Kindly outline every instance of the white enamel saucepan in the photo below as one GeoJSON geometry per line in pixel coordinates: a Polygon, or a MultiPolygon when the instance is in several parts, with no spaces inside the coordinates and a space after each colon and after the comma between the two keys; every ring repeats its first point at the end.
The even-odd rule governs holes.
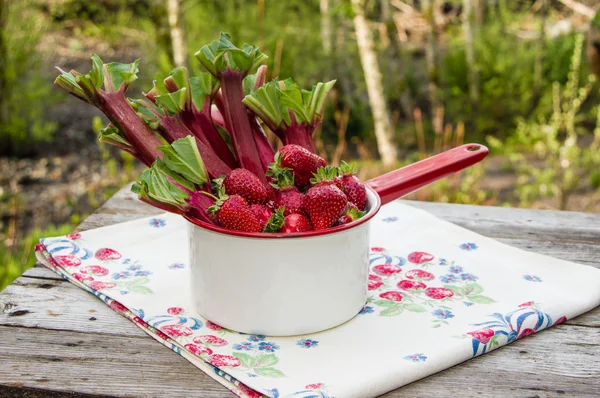
{"type": "Polygon", "coordinates": [[[356,316],[365,303],[367,296],[369,237],[370,220],[376,215],[382,205],[415,191],[439,179],[477,163],[487,155],[488,149],[480,144],[466,144],[375,178],[366,182],[368,198],[365,217],[349,224],[321,231],[314,231],[295,234],[270,234],[237,232],[189,219],[191,282],[195,309],[208,320],[225,328],[244,333],[277,336],[285,336],[313,333],[337,326],[356,316]]]}

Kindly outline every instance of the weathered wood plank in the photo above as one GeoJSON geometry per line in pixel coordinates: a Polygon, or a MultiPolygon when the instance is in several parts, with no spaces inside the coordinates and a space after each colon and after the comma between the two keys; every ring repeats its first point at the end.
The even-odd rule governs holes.
{"type": "Polygon", "coordinates": [[[0,334],[4,339],[0,353],[0,385],[34,388],[54,391],[75,392],[122,397],[134,396],[147,397],[181,397],[185,396],[212,397],[232,397],[230,392],[187,361],[147,336],[139,337],[113,336],[109,338],[103,334],[74,332],[0,326],[0,334]]]}
{"type": "Polygon", "coordinates": [[[115,313],[103,302],[91,294],[74,286],[65,280],[52,280],[21,277],[5,289],[0,296],[0,325],[13,326],[51,330],[66,330],[80,332],[91,332],[101,334],[142,337],[147,335],[127,319],[115,313]]]}
{"type": "MultiPolygon", "coordinates": [[[[230,393],[182,358],[148,338],[141,338],[83,333],[34,329],[22,329],[17,333],[11,328],[0,326],[0,334],[6,337],[6,349],[0,350],[0,384],[61,391],[82,391],[93,394],[117,396],[175,396],[230,397],[230,393]]],[[[511,396],[544,396],[565,395],[571,397],[591,397],[599,394],[600,345],[589,343],[589,328],[562,325],[530,337],[385,395],[385,397],[424,396],[467,396],[476,395],[484,397],[511,396]]]]}

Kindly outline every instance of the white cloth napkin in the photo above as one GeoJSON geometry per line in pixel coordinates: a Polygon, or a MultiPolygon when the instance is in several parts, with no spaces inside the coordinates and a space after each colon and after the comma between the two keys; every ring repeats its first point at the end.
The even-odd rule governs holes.
{"type": "Polygon", "coordinates": [[[588,311],[600,304],[600,270],[516,249],[439,219],[426,212],[395,201],[382,208],[372,223],[372,231],[369,284],[370,296],[365,306],[354,319],[334,329],[310,335],[283,338],[242,334],[220,328],[193,311],[189,277],[187,226],[182,217],[166,214],[60,237],[42,239],[36,251],[40,261],[76,285],[93,293],[164,345],[181,355],[241,397],[372,397],[402,386],[588,311]]]}

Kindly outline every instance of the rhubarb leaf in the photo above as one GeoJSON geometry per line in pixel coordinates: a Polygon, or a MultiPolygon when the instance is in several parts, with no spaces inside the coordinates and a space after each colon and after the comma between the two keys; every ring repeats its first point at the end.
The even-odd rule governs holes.
{"type": "Polygon", "coordinates": [[[159,115],[164,117],[164,113],[161,108],[158,107],[154,104],[147,100],[132,99],[128,99],[130,104],[137,114],[152,130],[156,130],[159,125],[159,115]]]}
{"type": "Polygon", "coordinates": [[[296,120],[299,124],[310,124],[310,118],[307,112],[302,92],[298,86],[291,79],[287,79],[284,83],[285,84],[285,88],[281,90],[281,102],[286,106],[292,110],[295,114],[296,120]]]}
{"type": "Polygon", "coordinates": [[[184,87],[174,92],[163,95],[159,95],[154,97],[156,101],[157,105],[164,107],[170,115],[177,114],[184,110],[187,100],[188,92],[187,88],[184,87]]]}
{"type": "Polygon", "coordinates": [[[206,169],[199,152],[195,140],[194,136],[189,136],[176,140],[170,145],[164,145],[157,148],[164,153],[164,161],[168,168],[180,174],[188,180],[200,186],[208,181],[206,169]]]}
{"type": "Polygon", "coordinates": [[[123,145],[131,147],[130,143],[121,133],[119,129],[109,124],[109,125],[104,128],[100,130],[98,137],[100,141],[112,144],[123,145]]]}
{"type": "Polygon", "coordinates": [[[255,46],[244,44],[241,49],[235,46],[230,40],[230,35],[221,31],[219,39],[208,45],[203,46],[195,55],[204,67],[213,75],[217,77],[225,70],[229,70],[244,74],[253,73],[259,66],[265,62],[268,57],[264,54],[255,46]]]}
{"type": "Polygon", "coordinates": [[[83,90],[79,86],[76,80],[76,76],[70,72],[62,72],[55,80],[54,84],[60,88],[79,98],[84,101],[89,103],[90,100],[83,90]]]}
{"type": "Polygon", "coordinates": [[[188,205],[186,201],[189,197],[186,192],[178,187],[168,179],[159,167],[158,163],[155,162],[152,166],[141,174],[137,182],[133,184],[131,191],[146,199],[182,209],[186,209],[188,205]]]}
{"type": "Polygon", "coordinates": [[[203,108],[207,98],[211,98],[219,89],[219,83],[214,76],[206,72],[199,72],[196,76],[189,79],[192,103],[193,103],[197,110],[201,111],[203,108]]]}
{"type": "Polygon", "coordinates": [[[105,90],[110,91],[116,91],[120,89],[123,84],[126,88],[134,81],[137,79],[137,74],[139,71],[140,58],[130,64],[126,64],[113,62],[105,65],[105,69],[110,77],[110,82],[106,82],[106,74],[105,77],[105,90]],[[112,87],[106,87],[107,83],[111,83],[112,87]]]}
{"type": "Polygon", "coordinates": [[[326,83],[319,82],[316,86],[315,85],[310,93],[310,98],[307,102],[307,113],[311,121],[311,124],[315,124],[317,122],[322,120],[323,116],[323,112],[325,105],[326,100],[329,93],[337,80],[333,80],[326,83]]]}
{"type": "Polygon", "coordinates": [[[253,112],[273,131],[275,131],[280,128],[282,123],[284,120],[288,126],[290,122],[288,113],[282,102],[281,93],[277,82],[273,81],[264,85],[244,98],[242,102],[253,112]]]}
{"type": "Polygon", "coordinates": [[[193,183],[189,181],[179,174],[168,168],[168,166],[161,159],[157,159],[153,165],[158,170],[159,170],[173,182],[181,186],[189,191],[196,191],[193,183]]]}

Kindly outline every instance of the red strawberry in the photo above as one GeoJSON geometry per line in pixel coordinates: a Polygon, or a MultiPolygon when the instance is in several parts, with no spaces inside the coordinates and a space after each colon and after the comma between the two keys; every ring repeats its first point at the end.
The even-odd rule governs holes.
{"type": "Polygon", "coordinates": [[[387,292],[382,293],[378,296],[387,300],[398,302],[402,301],[403,297],[399,292],[393,291],[389,291],[387,292]]]}
{"type": "Polygon", "coordinates": [[[340,169],[341,173],[342,171],[341,184],[343,187],[342,191],[346,194],[350,202],[357,206],[359,210],[364,210],[367,202],[367,194],[365,186],[355,175],[356,170],[346,162],[342,162],[340,169]]]}
{"type": "Polygon", "coordinates": [[[428,272],[418,269],[414,269],[412,270],[411,270],[406,273],[406,277],[409,279],[413,279],[419,281],[423,280],[426,281],[430,281],[434,279],[435,277],[434,275],[428,272]]]}
{"type": "Polygon", "coordinates": [[[227,229],[246,232],[261,232],[261,227],[259,221],[255,215],[251,210],[245,199],[238,195],[226,196],[228,195],[223,195],[220,199],[216,201],[214,205],[209,208],[209,212],[216,215],[220,225],[227,229]]]}
{"type": "Polygon", "coordinates": [[[197,336],[193,338],[193,342],[197,344],[204,344],[210,346],[224,346],[228,344],[229,343],[225,340],[221,338],[211,335],[200,335],[202,336],[197,336]]]}
{"type": "Polygon", "coordinates": [[[235,367],[240,366],[241,363],[239,359],[233,356],[219,354],[215,354],[208,357],[208,362],[212,365],[216,367],[224,367],[228,366],[231,367],[235,367]]]}
{"type": "Polygon", "coordinates": [[[58,263],[59,264],[64,267],[76,267],[81,265],[82,263],[81,259],[74,255],[70,254],[71,255],[66,255],[54,256],[54,258],[58,263]]]}
{"type": "Polygon", "coordinates": [[[359,219],[364,216],[365,212],[361,211],[352,203],[348,203],[348,205],[343,215],[336,221],[336,225],[344,225],[352,222],[359,219]]]}
{"type": "Polygon", "coordinates": [[[269,219],[273,215],[274,211],[265,205],[261,204],[254,204],[250,206],[250,209],[257,219],[259,223],[261,230],[262,230],[269,219]]]}
{"type": "Polygon", "coordinates": [[[291,172],[286,169],[279,169],[275,170],[270,170],[268,174],[271,176],[274,181],[271,185],[277,189],[275,195],[274,205],[275,209],[284,208],[282,213],[286,216],[295,213],[303,213],[302,205],[303,203],[303,195],[294,184],[294,178],[291,172]]]}
{"type": "Polygon", "coordinates": [[[325,167],[326,163],[324,159],[304,148],[298,145],[292,145],[284,145],[275,156],[275,163],[281,167],[291,169],[296,187],[302,188],[308,185],[310,180],[317,171],[319,167],[325,167]]]}
{"type": "Polygon", "coordinates": [[[410,280],[402,280],[396,285],[401,289],[405,290],[416,289],[422,289],[427,288],[425,284],[421,282],[417,282],[410,280]]]}
{"type": "Polygon", "coordinates": [[[189,351],[198,356],[205,354],[211,355],[213,353],[212,349],[209,348],[204,346],[200,346],[195,344],[190,343],[183,346],[189,351]]]}
{"type": "Polygon", "coordinates": [[[114,250],[109,248],[101,248],[96,251],[95,256],[96,259],[104,261],[113,260],[117,260],[121,258],[121,254],[114,250]]]}
{"type": "Polygon", "coordinates": [[[425,289],[425,294],[429,297],[433,299],[439,300],[454,296],[454,292],[452,290],[445,288],[437,288],[429,287],[425,289]]]}
{"type": "Polygon", "coordinates": [[[282,227],[279,232],[287,233],[304,232],[314,230],[310,221],[305,215],[301,214],[294,213],[286,216],[282,227]]]}
{"type": "Polygon", "coordinates": [[[421,264],[427,262],[428,262],[434,259],[434,256],[428,253],[424,252],[413,252],[408,255],[408,261],[409,261],[416,264],[421,264]]]}
{"type": "Polygon", "coordinates": [[[223,186],[227,195],[238,195],[245,199],[250,204],[264,203],[267,199],[268,193],[266,188],[258,177],[249,170],[241,168],[238,168],[231,171],[223,180],[223,186]]]}
{"type": "Polygon", "coordinates": [[[330,228],[338,219],[347,206],[348,202],[346,195],[332,183],[333,177],[328,181],[325,168],[320,168],[316,175],[315,182],[317,183],[309,189],[304,198],[303,206],[310,217],[315,230],[320,230],[330,228]]]}

